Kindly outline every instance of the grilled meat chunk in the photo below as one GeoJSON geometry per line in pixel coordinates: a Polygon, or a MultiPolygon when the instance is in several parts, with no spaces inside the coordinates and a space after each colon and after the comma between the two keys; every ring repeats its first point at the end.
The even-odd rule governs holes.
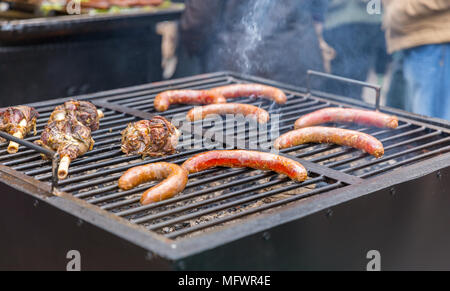
{"type": "Polygon", "coordinates": [[[61,158],[58,170],[58,177],[62,179],[66,178],[68,174],[68,169],[71,161],[93,149],[94,141],[91,136],[91,132],[99,128],[99,119],[103,117],[103,113],[95,107],[92,103],[84,101],[76,101],[72,100],[64,103],[63,105],[57,106],[51,115],[47,125],[41,135],[41,139],[34,142],[37,144],[51,150],[58,152],[61,158]]]}
{"type": "MultiPolygon", "coordinates": [[[[1,108],[0,111],[0,130],[12,135],[18,138],[23,139],[33,130],[36,136],[36,120],[39,115],[37,111],[33,108],[28,106],[13,106],[15,107],[1,108]]],[[[19,144],[11,141],[7,149],[8,153],[16,153],[19,148],[19,144]]]]}
{"type": "Polygon", "coordinates": [[[121,150],[126,154],[139,154],[144,156],[161,156],[175,153],[180,133],[173,124],[172,124],[163,117],[157,116],[149,120],[144,120],[129,124],[127,128],[122,133],[122,143],[121,150]]]}
{"type": "Polygon", "coordinates": [[[93,131],[97,130],[99,127],[99,121],[103,116],[103,111],[97,110],[96,106],[89,102],[85,101],[78,101],[72,100],[64,103],[63,105],[57,106],[50,116],[49,123],[55,120],[64,120],[67,115],[72,115],[79,121],[84,125],[88,127],[93,131]]]}

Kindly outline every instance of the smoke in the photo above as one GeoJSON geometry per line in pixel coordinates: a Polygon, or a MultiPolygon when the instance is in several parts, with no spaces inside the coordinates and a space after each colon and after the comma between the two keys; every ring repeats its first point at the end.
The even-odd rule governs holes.
{"type": "Polygon", "coordinates": [[[243,28],[243,39],[240,40],[236,48],[236,56],[238,56],[236,63],[237,67],[244,73],[250,73],[255,66],[260,66],[263,64],[259,62],[252,62],[252,54],[255,54],[256,49],[262,44],[264,31],[265,31],[264,24],[267,22],[270,10],[276,1],[266,0],[256,0],[252,1],[248,1],[247,7],[245,7],[246,13],[244,13],[240,23],[243,28]]]}

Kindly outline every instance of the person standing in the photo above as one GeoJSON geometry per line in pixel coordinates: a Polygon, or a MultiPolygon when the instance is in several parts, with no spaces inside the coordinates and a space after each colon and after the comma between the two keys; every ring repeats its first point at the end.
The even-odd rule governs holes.
{"type": "MultiPolygon", "coordinates": [[[[330,0],[328,7],[327,16],[325,22],[324,38],[329,45],[335,49],[337,56],[324,66],[333,74],[362,81],[366,81],[370,70],[373,69],[380,79],[385,74],[387,65],[390,60],[386,51],[386,47],[384,35],[382,28],[382,19],[381,14],[371,13],[368,12],[368,2],[363,0],[330,0]]],[[[329,81],[327,84],[327,91],[336,94],[357,99],[362,100],[362,87],[335,81],[329,81]]]]}
{"type": "MultiPolygon", "coordinates": [[[[325,53],[330,53],[326,44],[321,36],[324,14],[328,0],[286,0],[282,1],[264,0],[248,0],[244,1],[236,0],[185,0],[186,8],[180,22],[180,30],[182,46],[187,52],[189,56],[196,56],[199,60],[202,73],[228,70],[268,78],[286,83],[304,86],[306,82],[306,71],[310,69],[323,71],[323,58],[325,53]]],[[[182,61],[179,66],[183,67],[182,61]]]]}
{"type": "Polygon", "coordinates": [[[418,114],[450,120],[450,0],[384,0],[384,26],[386,33],[388,53],[402,52],[403,58],[402,66],[406,85],[406,110],[418,114]]]}

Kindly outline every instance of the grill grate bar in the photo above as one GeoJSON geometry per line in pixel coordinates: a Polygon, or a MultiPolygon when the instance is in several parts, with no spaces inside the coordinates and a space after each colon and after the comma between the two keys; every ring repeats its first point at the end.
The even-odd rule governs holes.
{"type": "Polygon", "coordinates": [[[260,213],[263,211],[288,204],[296,201],[310,197],[314,195],[320,194],[326,191],[331,191],[343,185],[339,182],[338,183],[306,193],[297,195],[277,201],[255,208],[236,213],[231,216],[222,217],[206,223],[196,225],[186,229],[177,230],[165,235],[166,238],[172,239],[192,233],[203,229],[210,228],[217,225],[223,224],[227,222],[253,214],[260,213]]]}
{"type": "Polygon", "coordinates": [[[266,187],[265,185],[271,186],[289,181],[289,178],[278,179],[268,183],[237,191],[205,201],[203,201],[193,204],[186,205],[185,207],[179,208],[173,211],[167,211],[150,216],[130,220],[131,223],[141,224],[150,220],[151,219],[155,219],[193,209],[209,204],[208,201],[215,202],[238,196],[238,195],[247,194],[249,196],[210,208],[186,215],[181,216],[165,221],[147,226],[148,229],[155,230],[171,225],[191,219],[202,216],[209,213],[215,212],[239,205],[240,205],[284,192],[298,188],[307,186],[324,180],[322,176],[321,177],[315,178],[302,183],[276,189],[255,195],[250,195],[250,192],[260,190],[266,187]]]}

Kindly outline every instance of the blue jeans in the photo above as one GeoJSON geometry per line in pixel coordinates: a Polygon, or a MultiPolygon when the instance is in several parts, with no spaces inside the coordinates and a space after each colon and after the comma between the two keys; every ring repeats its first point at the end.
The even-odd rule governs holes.
{"type": "Polygon", "coordinates": [[[406,98],[406,110],[418,114],[450,120],[450,43],[445,44],[427,45],[414,48],[404,51],[404,60],[403,69],[407,87],[406,98]]]}

